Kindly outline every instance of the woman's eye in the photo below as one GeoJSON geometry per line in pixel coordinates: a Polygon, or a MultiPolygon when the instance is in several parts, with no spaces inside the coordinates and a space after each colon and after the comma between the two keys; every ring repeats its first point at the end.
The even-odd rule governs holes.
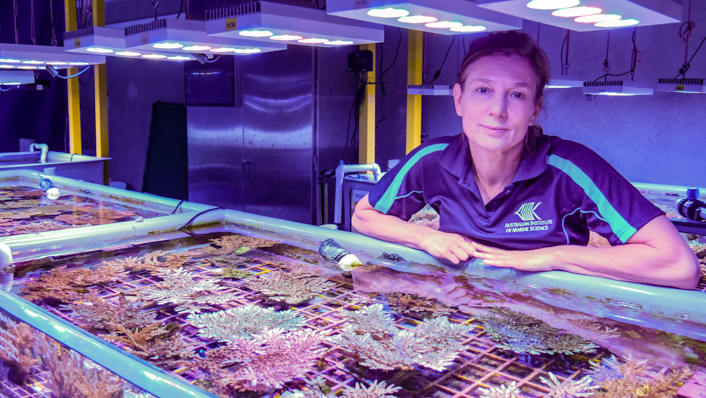
{"type": "Polygon", "coordinates": [[[476,93],[477,92],[482,94],[487,93],[489,92],[488,88],[482,87],[480,87],[476,89],[476,93]]]}

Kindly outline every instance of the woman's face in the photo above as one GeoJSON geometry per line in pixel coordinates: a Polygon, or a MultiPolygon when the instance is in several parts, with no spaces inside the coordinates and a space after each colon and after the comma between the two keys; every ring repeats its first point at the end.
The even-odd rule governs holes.
{"type": "Polygon", "coordinates": [[[466,79],[463,87],[457,83],[453,90],[456,113],[462,117],[463,129],[471,145],[493,151],[506,153],[521,149],[529,126],[533,125],[542,107],[542,101],[536,99],[536,90],[538,79],[528,59],[518,55],[497,54],[481,58],[469,65],[466,71],[466,79]]]}

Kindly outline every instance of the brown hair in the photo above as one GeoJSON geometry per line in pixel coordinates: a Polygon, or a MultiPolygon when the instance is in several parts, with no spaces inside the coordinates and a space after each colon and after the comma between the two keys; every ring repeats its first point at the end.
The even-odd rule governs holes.
{"type": "MultiPolygon", "coordinates": [[[[530,62],[537,78],[537,86],[535,92],[535,103],[542,99],[544,88],[551,76],[548,58],[544,52],[529,35],[516,31],[495,32],[487,36],[476,39],[471,42],[457,75],[457,83],[463,88],[466,79],[469,66],[479,59],[487,56],[499,54],[523,56],[530,62]]],[[[542,128],[536,124],[529,127],[525,140],[525,147],[531,154],[535,151],[537,142],[543,134],[542,128]]]]}

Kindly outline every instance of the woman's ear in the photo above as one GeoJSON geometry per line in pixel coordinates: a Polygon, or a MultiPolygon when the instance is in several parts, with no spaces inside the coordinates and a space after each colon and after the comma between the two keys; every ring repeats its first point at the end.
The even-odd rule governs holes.
{"type": "Polygon", "coordinates": [[[535,124],[536,119],[541,111],[543,106],[543,102],[544,96],[542,93],[542,95],[535,103],[535,112],[532,117],[530,121],[529,125],[532,126],[535,124]]]}
{"type": "Polygon", "coordinates": [[[454,86],[453,91],[454,102],[457,115],[462,117],[462,108],[460,103],[461,99],[463,93],[462,88],[460,83],[456,83],[454,86]]]}

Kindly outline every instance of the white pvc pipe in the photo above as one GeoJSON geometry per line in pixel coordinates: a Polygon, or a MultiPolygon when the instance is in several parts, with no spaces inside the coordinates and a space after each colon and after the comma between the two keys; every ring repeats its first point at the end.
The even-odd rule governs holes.
{"type": "Polygon", "coordinates": [[[47,159],[47,154],[49,150],[48,145],[46,144],[42,144],[33,143],[29,146],[30,151],[35,152],[35,148],[39,148],[41,151],[41,163],[46,163],[47,159]]]}
{"type": "Polygon", "coordinates": [[[366,171],[372,171],[373,173],[375,183],[379,180],[381,172],[380,167],[375,163],[370,164],[364,164],[348,165],[342,164],[337,167],[335,173],[336,180],[335,191],[335,198],[334,223],[339,224],[341,223],[341,212],[343,199],[342,196],[342,185],[345,174],[350,173],[354,173],[366,171]]]}

